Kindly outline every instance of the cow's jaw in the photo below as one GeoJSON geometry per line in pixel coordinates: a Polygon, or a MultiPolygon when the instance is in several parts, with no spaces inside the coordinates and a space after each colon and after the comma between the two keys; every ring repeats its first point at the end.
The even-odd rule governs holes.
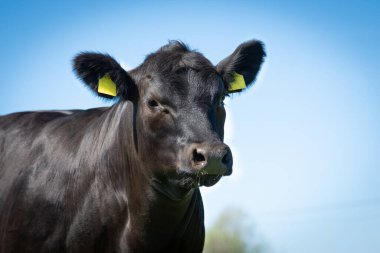
{"type": "Polygon", "coordinates": [[[220,180],[223,175],[217,175],[205,174],[207,175],[203,175],[199,176],[198,186],[204,186],[209,187],[215,185],[220,180]]]}
{"type": "Polygon", "coordinates": [[[193,187],[190,188],[180,187],[167,181],[165,182],[155,177],[154,176],[151,180],[151,185],[154,190],[164,195],[171,200],[177,201],[185,198],[189,196],[193,193],[194,189],[193,187]]]}

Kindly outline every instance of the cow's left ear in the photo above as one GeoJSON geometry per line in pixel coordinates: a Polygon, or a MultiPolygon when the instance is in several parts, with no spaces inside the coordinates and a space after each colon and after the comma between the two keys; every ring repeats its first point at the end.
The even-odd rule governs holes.
{"type": "Polygon", "coordinates": [[[128,99],[134,91],[133,90],[135,86],[133,80],[125,70],[120,65],[117,61],[110,56],[106,54],[87,52],[82,52],[73,58],[73,68],[78,77],[94,91],[98,95],[102,97],[109,98],[120,97],[128,99]]]}
{"type": "Polygon", "coordinates": [[[249,87],[255,80],[265,56],[264,47],[262,41],[252,40],[241,44],[236,49],[233,53],[223,60],[216,66],[217,70],[221,75],[224,81],[228,87],[229,92],[241,91],[245,86],[249,87]]]}

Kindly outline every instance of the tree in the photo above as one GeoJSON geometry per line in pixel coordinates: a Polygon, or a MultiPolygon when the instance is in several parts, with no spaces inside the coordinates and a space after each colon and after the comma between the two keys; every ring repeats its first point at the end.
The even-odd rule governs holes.
{"type": "Polygon", "coordinates": [[[261,253],[268,252],[268,247],[262,242],[258,242],[255,238],[254,227],[252,223],[250,223],[248,218],[240,209],[234,208],[230,208],[223,211],[212,226],[212,227],[207,230],[204,252],[207,253],[261,253]]]}

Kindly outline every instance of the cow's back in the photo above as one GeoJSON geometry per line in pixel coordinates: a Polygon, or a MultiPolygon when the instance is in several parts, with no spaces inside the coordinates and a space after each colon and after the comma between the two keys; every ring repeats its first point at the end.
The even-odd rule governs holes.
{"type": "Polygon", "coordinates": [[[4,201],[4,195],[6,195],[9,190],[9,186],[12,185],[15,180],[20,180],[24,173],[28,173],[24,171],[38,156],[38,152],[33,145],[37,138],[39,138],[44,129],[50,122],[66,116],[73,112],[65,113],[50,111],[45,111],[43,112],[23,112],[15,113],[3,116],[0,117],[0,178],[1,182],[0,187],[0,201],[4,201]]]}
{"type": "Polygon", "coordinates": [[[7,191],[7,186],[11,185],[15,180],[19,180],[24,173],[29,173],[25,170],[37,159],[41,159],[40,155],[43,153],[43,149],[42,145],[38,146],[37,142],[43,142],[44,134],[53,121],[57,121],[70,115],[77,111],[43,111],[39,112],[23,112],[15,113],[3,116],[0,117],[0,178],[1,182],[0,187],[0,200],[2,200],[7,191]]]}
{"type": "Polygon", "coordinates": [[[0,117],[0,241],[0,252],[53,252],[66,251],[67,240],[73,222],[80,208],[76,205],[87,199],[87,194],[90,190],[92,177],[85,175],[85,170],[74,164],[76,152],[85,132],[91,121],[97,118],[102,109],[94,109],[86,111],[49,111],[16,113],[0,117]],[[87,182],[77,183],[81,178],[85,178],[87,182]],[[81,191],[84,194],[76,194],[81,191]],[[81,184],[81,188],[76,187],[81,184]]]}

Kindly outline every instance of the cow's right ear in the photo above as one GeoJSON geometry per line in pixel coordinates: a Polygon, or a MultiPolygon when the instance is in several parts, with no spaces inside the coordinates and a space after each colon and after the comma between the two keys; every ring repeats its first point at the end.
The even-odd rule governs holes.
{"type": "Polygon", "coordinates": [[[217,71],[219,72],[228,88],[229,92],[238,92],[245,88],[250,86],[254,82],[262,64],[265,56],[264,46],[262,42],[256,40],[253,40],[240,44],[233,53],[221,61],[217,66],[217,71]]]}
{"type": "Polygon", "coordinates": [[[109,98],[119,97],[127,99],[135,92],[133,90],[135,86],[133,80],[129,75],[120,65],[117,61],[110,56],[106,54],[87,52],[82,52],[73,58],[73,69],[77,76],[97,94],[102,97],[109,98]]]}

